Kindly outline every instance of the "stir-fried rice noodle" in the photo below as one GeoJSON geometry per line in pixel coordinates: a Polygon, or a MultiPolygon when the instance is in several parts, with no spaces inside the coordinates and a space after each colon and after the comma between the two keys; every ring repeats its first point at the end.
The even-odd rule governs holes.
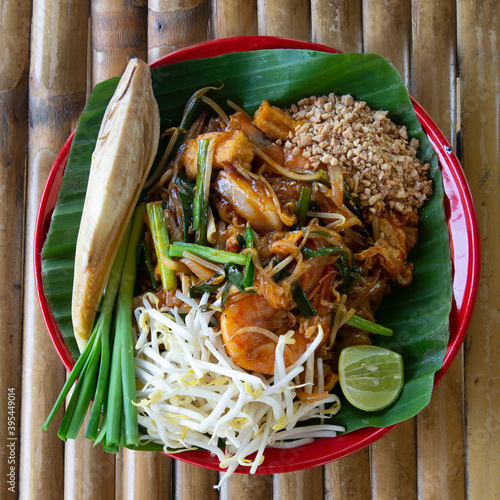
{"type": "Polygon", "coordinates": [[[156,172],[147,198],[150,203],[162,203],[170,250],[159,255],[151,223],[147,219],[144,242],[152,257],[139,271],[142,293],[134,299],[136,342],[137,407],[143,442],[159,443],[170,453],[202,449],[214,454],[225,471],[221,483],[240,465],[254,473],[270,447],[288,448],[307,444],[318,438],[333,437],[343,429],[333,423],[339,409],[337,364],[340,352],[345,346],[371,343],[372,333],[351,325],[355,318],[373,323],[376,309],[394,281],[406,287],[411,281],[412,264],[406,259],[417,238],[418,209],[432,190],[426,176],[429,166],[421,164],[416,156],[418,141],[408,138],[405,128],[394,125],[383,111],[374,112],[348,95],[305,98],[286,112],[264,101],[252,117],[232,102],[233,114],[229,115],[207,94],[209,87],[195,93],[186,107],[181,127],[168,130],[172,136],[167,150],[179,146],[163,172],[156,172]],[[186,125],[194,104],[199,101],[208,108],[186,125]],[[174,286],[164,291],[163,272],[173,273],[174,286]],[[172,245],[189,245],[172,256],[172,245]],[[219,252],[217,261],[210,252],[219,252]]]}

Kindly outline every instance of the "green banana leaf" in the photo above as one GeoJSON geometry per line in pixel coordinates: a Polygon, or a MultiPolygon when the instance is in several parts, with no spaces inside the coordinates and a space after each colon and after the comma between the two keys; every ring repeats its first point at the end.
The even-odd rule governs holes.
{"type": "MultiPolygon", "coordinates": [[[[443,206],[443,185],[436,157],[417,119],[406,89],[396,69],[380,56],[372,54],[328,54],[314,51],[283,49],[230,54],[212,58],[181,62],[152,70],[153,87],[159,106],[163,128],[178,125],[185,104],[194,91],[207,86],[222,87],[211,95],[221,104],[231,99],[252,114],[264,98],[280,106],[288,106],[304,97],[331,93],[350,94],[355,98],[366,101],[371,108],[388,110],[393,122],[407,126],[409,136],[419,138],[419,158],[431,164],[434,194],[420,212],[419,241],[409,257],[414,264],[413,284],[406,288],[395,287],[393,294],[386,298],[377,314],[377,321],[393,329],[394,337],[375,336],[373,342],[401,353],[405,364],[405,387],[398,401],[387,409],[372,413],[358,411],[343,399],[342,410],[331,419],[349,431],[368,426],[383,427],[397,423],[415,415],[430,401],[434,373],[441,367],[448,341],[448,322],[452,293],[450,248],[443,206]]],[[[79,355],[72,333],[70,313],[74,252],[92,154],[105,108],[118,82],[115,77],[96,86],[77,127],[50,228],[42,254],[42,270],[44,291],[58,326],[73,355],[79,355]]],[[[158,158],[166,146],[164,138],[160,145],[158,158]]]]}

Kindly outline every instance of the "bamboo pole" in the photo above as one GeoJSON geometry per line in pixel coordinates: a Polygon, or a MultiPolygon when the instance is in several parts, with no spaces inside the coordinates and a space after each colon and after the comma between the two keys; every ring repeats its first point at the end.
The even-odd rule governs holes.
{"type": "Polygon", "coordinates": [[[409,84],[410,77],[409,72],[411,29],[411,0],[371,0],[363,2],[363,30],[364,52],[374,52],[387,58],[399,71],[406,85],[409,84]]]}
{"type": "MultiPolygon", "coordinates": [[[[418,480],[418,497],[422,499],[465,499],[464,458],[462,453],[464,440],[463,429],[463,381],[462,357],[460,354],[433,395],[430,404],[417,416],[418,480]]],[[[433,117],[450,142],[454,145],[456,134],[456,98],[455,91],[456,69],[456,6],[454,0],[448,0],[437,3],[429,0],[418,0],[413,3],[412,34],[411,93],[417,100],[433,117]]]]}
{"type": "Polygon", "coordinates": [[[468,498],[495,498],[500,490],[500,457],[498,451],[498,444],[500,440],[500,415],[499,411],[500,389],[500,340],[498,334],[500,316],[498,307],[500,294],[500,268],[498,247],[500,220],[500,206],[498,194],[500,167],[499,129],[500,57],[500,40],[498,34],[498,22],[500,11],[498,3],[482,0],[471,2],[460,0],[457,5],[458,52],[460,72],[461,130],[462,160],[476,206],[479,225],[482,235],[482,268],[475,311],[470,326],[464,349],[465,369],[465,388],[466,460],[468,464],[467,491],[468,498]]]}
{"type": "Polygon", "coordinates": [[[121,500],[123,497],[123,481],[122,481],[124,469],[123,465],[124,461],[124,448],[119,448],[118,452],[115,458],[115,493],[114,500],[121,500]]]}
{"type": "Polygon", "coordinates": [[[115,494],[115,463],[114,456],[103,451],[101,445],[93,446],[93,441],[84,438],[84,430],[88,422],[88,415],[83,424],[82,429],[78,437],[74,440],[68,440],[65,445],[65,451],[64,474],[65,478],[64,485],[64,498],[73,500],[93,498],[107,498],[111,499],[115,494]]]}
{"type": "Polygon", "coordinates": [[[0,325],[4,333],[2,347],[0,351],[0,392],[3,402],[0,406],[0,444],[3,456],[0,462],[0,476],[3,482],[2,489],[6,498],[16,498],[19,491],[19,440],[21,395],[22,311],[22,279],[24,232],[24,184],[27,158],[28,114],[28,78],[31,1],[13,1],[7,0],[0,11],[0,44],[2,51],[0,58],[0,159],[0,248],[0,325]]]}
{"type": "Polygon", "coordinates": [[[271,1],[261,0],[257,0],[258,18],[258,34],[261,35],[286,37],[309,40],[310,34],[310,3],[306,0],[275,0],[271,1]]]}
{"type": "Polygon", "coordinates": [[[209,0],[150,0],[148,4],[148,60],[152,61],[177,49],[207,40],[208,36],[210,13],[210,7],[209,0]]]}
{"type": "Polygon", "coordinates": [[[171,471],[173,466],[171,458],[161,453],[131,451],[133,450],[123,449],[121,455],[121,467],[117,469],[117,480],[120,484],[120,495],[115,498],[132,500],[136,498],[144,497],[152,500],[157,499],[168,498],[170,491],[171,479],[172,475],[171,471]]]}
{"type": "MultiPolygon", "coordinates": [[[[253,35],[257,34],[257,4],[256,0],[212,0],[212,32],[213,38],[219,38],[235,36],[253,35]]],[[[271,475],[257,475],[253,476],[245,474],[233,474],[230,478],[223,483],[220,492],[220,500],[231,500],[235,498],[246,498],[250,497],[262,500],[266,500],[271,498],[270,487],[271,475]]]]}
{"type": "MultiPolygon", "coordinates": [[[[207,40],[208,36],[210,14],[209,0],[187,0],[183,1],[161,0],[150,0],[148,4],[148,60],[152,61],[176,49],[207,40]]],[[[197,495],[208,495],[207,498],[216,498],[213,487],[218,481],[217,472],[206,470],[178,461],[170,465],[170,459],[164,460],[159,465],[165,476],[172,466],[175,471],[175,494],[183,498],[204,498],[197,495]]]]}
{"type": "MultiPolygon", "coordinates": [[[[182,2],[169,0],[150,0],[148,6],[148,57],[150,62],[176,49],[206,40],[208,36],[209,22],[209,0],[187,0],[182,2]]],[[[175,492],[176,498],[217,498],[217,494],[213,487],[218,481],[217,472],[192,466],[183,462],[175,461],[170,465],[170,460],[163,459],[159,466],[166,478],[168,468],[173,467],[175,471],[175,492]]]]}
{"type": "Polygon", "coordinates": [[[233,474],[229,479],[222,484],[219,496],[220,500],[247,499],[253,498],[261,500],[271,500],[270,475],[233,474]]]}
{"type": "Polygon", "coordinates": [[[20,475],[20,498],[52,499],[63,497],[63,444],[55,434],[61,417],[55,419],[48,431],[42,434],[40,427],[47,416],[64,382],[64,369],[47,334],[37,303],[33,273],[33,239],[35,219],[41,192],[51,166],[60,148],[74,126],[85,101],[86,91],[86,63],[88,2],[77,2],[34,0],[32,21],[29,93],[29,116],[28,169],[26,199],[26,251],[24,285],[22,384],[20,475]]]}
{"type": "Polygon", "coordinates": [[[418,498],[423,500],[439,498],[445,500],[461,500],[466,498],[465,485],[464,441],[463,422],[463,388],[462,379],[463,373],[462,356],[458,355],[445,377],[433,394],[431,402],[417,417],[418,478],[418,498]]]}
{"type": "Polygon", "coordinates": [[[179,461],[175,461],[174,496],[175,500],[186,500],[190,499],[197,500],[218,500],[219,496],[217,491],[214,487],[218,482],[218,475],[216,471],[202,468],[179,461]]]}
{"type": "MultiPolygon", "coordinates": [[[[206,1],[192,1],[182,2],[154,0],[149,2],[146,23],[148,60],[151,61],[172,50],[164,48],[164,43],[172,43],[179,46],[188,45],[195,42],[200,35],[199,31],[207,33],[208,25],[208,5],[206,1]],[[189,31],[195,27],[195,33],[189,31]]],[[[119,498],[136,498],[143,495],[150,499],[169,497],[173,462],[167,455],[153,453],[133,452],[129,450],[123,450],[122,457],[121,469],[117,471],[117,479],[120,483],[121,494],[119,498]]],[[[210,484],[200,483],[210,489],[216,481],[216,473],[212,473],[210,484]]],[[[201,38],[206,39],[206,35],[201,38]]]]}
{"type": "Polygon", "coordinates": [[[334,498],[338,500],[363,499],[371,497],[370,468],[370,462],[369,449],[365,448],[352,455],[331,463],[324,466],[325,490],[325,498],[334,498]]]}
{"type": "Polygon", "coordinates": [[[170,487],[170,475],[171,459],[167,456],[160,453],[144,452],[135,451],[123,449],[123,469],[125,472],[122,483],[123,490],[119,498],[124,500],[129,499],[147,498],[149,500],[169,498],[171,494],[170,487]]]}
{"type": "MultiPolygon", "coordinates": [[[[92,84],[122,74],[130,58],[137,57],[146,58],[146,5],[121,0],[109,2],[95,1],[91,3],[91,52],[90,63],[92,84]]],[[[75,441],[67,442],[65,449],[65,497],[70,498],[110,498],[116,494],[115,487],[121,488],[121,474],[116,482],[115,455],[104,452],[101,446],[93,447],[93,442],[84,438],[82,431],[75,441]]]]}
{"type": "MultiPolygon", "coordinates": [[[[310,32],[310,5],[308,1],[302,0],[277,0],[271,1],[257,0],[258,31],[259,35],[288,37],[293,38],[309,40],[310,32]]],[[[322,471],[320,467],[308,471],[284,474],[277,474],[272,476],[272,484],[273,498],[322,498],[322,471]],[[305,497],[293,496],[295,487],[307,493],[305,497]],[[319,483],[321,494],[318,489],[318,476],[320,476],[319,483]]]]}
{"type": "MultiPolygon", "coordinates": [[[[410,499],[416,497],[417,487],[416,458],[415,419],[405,422],[379,441],[372,445],[371,450],[372,487],[374,499],[393,497],[410,499]]],[[[363,4],[363,29],[364,51],[377,53],[387,58],[399,71],[406,85],[408,86],[410,75],[411,10],[409,1],[401,2],[394,0],[372,0],[363,4]]]]}
{"type": "Polygon", "coordinates": [[[312,41],[330,46],[346,52],[361,52],[363,47],[362,38],[362,4],[361,0],[335,0],[331,2],[325,2],[321,0],[311,0],[311,37],[312,41]]]}
{"type": "MultiPolygon", "coordinates": [[[[91,5],[92,80],[94,85],[101,81],[117,76],[121,76],[129,60],[135,56],[143,60],[147,60],[147,7],[145,1],[117,0],[94,0],[91,5]]],[[[137,453],[137,455],[129,450],[123,449],[115,456],[103,453],[99,458],[103,469],[111,472],[102,479],[102,484],[109,489],[109,495],[100,495],[101,498],[111,498],[114,492],[115,498],[130,498],[135,492],[131,478],[137,478],[137,485],[143,488],[141,493],[150,498],[157,498],[153,493],[158,492],[159,478],[146,483],[143,479],[150,478],[155,469],[151,467],[152,463],[146,457],[150,454],[137,453]]],[[[78,451],[84,456],[89,452],[85,447],[78,451]]]]}
{"type": "Polygon", "coordinates": [[[456,6],[454,0],[444,0],[437,2],[430,0],[413,0],[412,11],[412,27],[411,72],[410,92],[434,119],[453,146],[455,142],[456,130],[456,94],[455,87],[457,72],[456,49],[456,6]],[[439,46],[438,52],[434,49],[439,46]]]}
{"type": "Polygon", "coordinates": [[[323,472],[322,467],[316,467],[314,468],[292,473],[277,474],[273,476],[272,494],[274,499],[285,500],[299,500],[303,499],[314,500],[321,500],[324,498],[323,491],[323,472]]]}
{"type": "Polygon", "coordinates": [[[408,500],[417,499],[416,455],[415,422],[413,418],[402,423],[394,430],[371,446],[372,496],[374,500],[384,500],[388,498],[395,498],[408,500]]]}
{"type": "MultiPolygon", "coordinates": [[[[354,1],[338,0],[331,2],[324,2],[320,0],[311,0],[311,37],[314,42],[321,43],[345,51],[362,51],[363,32],[362,27],[362,9],[361,0],[354,1]]],[[[325,495],[336,499],[367,498],[370,494],[370,467],[369,450],[365,449],[341,460],[325,465],[324,470],[325,495]]]]}
{"type": "Polygon", "coordinates": [[[147,57],[147,10],[145,0],[92,0],[91,5],[92,59],[92,77],[93,85],[106,79],[121,75],[124,71],[129,59],[136,57],[146,61],[147,57]]]}
{"type": "Polygon", "coordinates": [[[211,18],[212,34],[212,38],[220,38],[238,36],[253,35],[257,34],[257,0],[212,0],[212,14],[211,18]]]}

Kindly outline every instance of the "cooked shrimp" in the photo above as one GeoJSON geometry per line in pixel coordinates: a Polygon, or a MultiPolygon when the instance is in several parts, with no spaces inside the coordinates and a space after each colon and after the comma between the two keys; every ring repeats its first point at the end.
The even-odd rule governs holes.
{"type": "MultiPolygon", "coordinates": [[[[242,299],[227,304],[221,318],[221,331],[226,350],[228,354],[238,366],[247,370],[270,375],[274,373],[275,352],[277,343],[277,334],[286,333],[289,329],[287,323],[288,311],[278,310],[270,306],[262,296],[250,294],[242,299]]],[[[307,348],[308,342],[302,334],[296,332],[293,337],[296,343],[287,345],[284,352],[285,367],[287,367],[297,361],[307,348]]]]}

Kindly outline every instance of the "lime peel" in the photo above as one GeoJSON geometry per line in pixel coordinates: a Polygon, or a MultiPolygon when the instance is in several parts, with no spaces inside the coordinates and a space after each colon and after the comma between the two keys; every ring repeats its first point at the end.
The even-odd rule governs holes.
{"type": "Polygon", "coordinates": [[[347,400],[358,409],[365,411],[377,411],[385,408],[394,403],[399,396],[404,386],[404,369],[401,355],[388,349],[371,345],[348,346],[342,350],[339,359],[339,379],[342,391],[347,400]]]}

